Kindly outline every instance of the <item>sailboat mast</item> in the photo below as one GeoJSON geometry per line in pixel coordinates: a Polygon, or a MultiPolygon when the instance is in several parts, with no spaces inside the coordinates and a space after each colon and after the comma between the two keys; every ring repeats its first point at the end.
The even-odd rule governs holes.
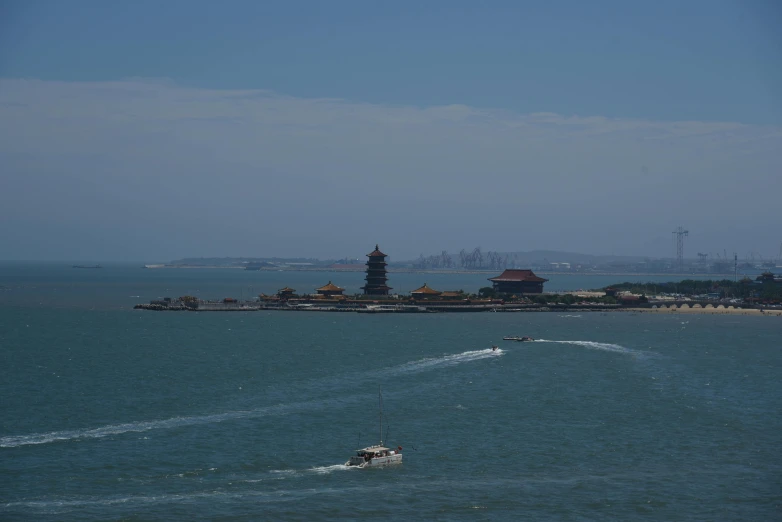
{"type": "Polygon", "coordinates": [[[379,387],[379,412],[380,434],[380,446],[384,445],[383,444],[382,420],[382,391],[379,387]]]}

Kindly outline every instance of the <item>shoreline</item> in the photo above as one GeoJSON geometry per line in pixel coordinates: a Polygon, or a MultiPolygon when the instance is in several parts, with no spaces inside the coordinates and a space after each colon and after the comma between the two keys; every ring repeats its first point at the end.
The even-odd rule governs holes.
{"type": "MultiPolygon", "coordinates": [[[[364,272],[366,268],[363,264],[354,269],[321,267],[288,267],[270,268],[266,267],[255,270],[247,270],[241,266],[214,266],[184,265],[144,266],[143,269],[155,270],[160,269],[182,269],[241,270],[249,272],[330,272],[343,273],[364,272]]],[[[734,278],[735,273],[702,273],[638,272],[573,272],[535,271],[539,274],[550,276],[580,276],[653,277],[663,277],[686,278],[694,277],[703,278],[727,279],[734,278]]],[[[440,274],[494,274],[502,269],[493,270],[483,269],[478,270],[460,269],[424,269],[402,268],[388,268],[388,273],[440,274]]],[[[742,274],[738,276],[749,276],[758,274],[742,274]]]]}
{"type": "Polygon", "coordinates": [[[627,308],[620,310],[636,313],[663,314],[672,315],[682,314],[683,315],[690,315],[694,314],[701,315],[727,315],[736,316],[736,315],[755,316],[782,317],[782,310],[779,309],[739,308],[652,308],[627,308]]]}
{"type": "Polygon", "coordinates": [[[673,308],[598,306],[555,306],[505,305],[427,306],[423,304],[412,306],[404,306],[394,309],[390,308],[382,309],[353,306],[349,307],[327,306],[295,306],[289,307],[265,306],[254,303],[239,303],[235,304],[209,303],[201,307],[193,308],[178,304],[170,306],[151,304],[136,304],[133,309],[152,311],[209,312],[261,312],[265,311],[286,312],[354,313],[380,314],[441,313],[581,313],[612,313],[686,315],[712,315],[782,317],[782,309],[750,308],[679,307],[673,308]]]}

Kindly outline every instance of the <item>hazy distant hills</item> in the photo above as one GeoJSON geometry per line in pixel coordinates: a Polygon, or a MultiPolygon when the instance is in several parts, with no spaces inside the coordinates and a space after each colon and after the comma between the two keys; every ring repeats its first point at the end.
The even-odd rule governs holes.
{"type": "Polygon", "coordinates": [[[258,264],[269,263],[273,264],[290,263],[303,263],[322,264],[325,262],[314,258],[290,258],[268,257],[200,257],[198,258],[183,258],[170,261],[167,265],[178,266],[233,266],[245,264],[258,264]]]}
{"type": "Polygon", "coordinates": [[[642,261],[649,258],[648,256],[628,256],[606,255],[594,255],[578,253],[549,250],[533,250],[525,252],[499,252],[503,256],[509,256],[515,259],[520,263],[533,264],[539,264],[545,261],[552,262],[564,262],[584,264],[600,264],[616,262],[635,262],[642,261]]]}
{"type": "MultiPolygon", "coordinates": [[[[596,255],[550,250],[531,250],[533,251],[503,252],[497,253],[504,258],[508,257],[517,265],[534,265],[538,266],[547,262],[551,263],[564,262],[575,264],[585,264],[592,265],[621,262],[631,263],[641,261],[649,258],[641,256],[596,255]]],[[[174,266],[233,266],[252,265],[271,266],[281,264],[307,264],[317,266],[326,266],[336,263],[346,263],[347,260],[309,258],[253,257],[206,257],[204,258],[183,258],[171,261],[167,265],[174,266]]],[[[390,256],[390,265],[409,265],[415,263],[417,259],[397,260],[390,256]]],[[[458,262],[459,252],[449,252],[454,261],[458,262]]],[[[358,264],[363,264],[363,259],[349,261],[358,264]]],[[[482,252],[485,256],[488,251],[482,252]]]]}

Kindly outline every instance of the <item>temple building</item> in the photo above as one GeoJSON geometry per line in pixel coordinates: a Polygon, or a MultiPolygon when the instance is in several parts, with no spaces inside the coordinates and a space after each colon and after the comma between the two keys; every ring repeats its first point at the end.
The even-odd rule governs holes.
{"type": "Polygon", "coordinates": [[[368,260],[366,264],[366,284],[362,288],[365,295],[387,295],[392,288],[387,286],[387,272],[385,259],[387,255],[381,252],[377,244],[375,250],[369,254],[367,254],[368,260]]]}
{"type": "Polygon", "coordinates": [[[295,289],[286,286],[285,288],[278,290],[277,296],[281,299],[286,299],[292,297],[295,293],[295,289]]]}
{"type": "Polygon", "coordinates": [[[423,286],[411,292],[411,296],[414,298],[428,298],[439,297],[442,293],[442,292],[435,290],[431,288],[425,283],[423,286]]]}
{"type": "Polygon", "coordinates": [[[327,297],[342,296],[345,289],[334,285],[330,280],[327,285],[316,289],[317,294],[327,297]]]}
{"type": "Polygon", "coordinates": [[[543,284],[549,280],[536,276],[530,269],[506,269],[500,276],[488,279],[493,282],[493,288],[496,293],[503,294],[539,294],[543,292],[543,284]]]}

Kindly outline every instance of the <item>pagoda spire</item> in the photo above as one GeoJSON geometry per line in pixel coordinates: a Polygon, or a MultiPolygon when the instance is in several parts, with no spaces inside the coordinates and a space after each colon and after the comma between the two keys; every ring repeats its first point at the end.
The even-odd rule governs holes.
{"type": "Polygon", "coordinates": [[[387,286],[387,264],[385,258],[388,256],[379,250],[379,244],[376,244],[375,250],[367,255],[368,259],[366,266],[366,284],[362,287],[365,295],[387,295],[392,288],[387,286]]]}

